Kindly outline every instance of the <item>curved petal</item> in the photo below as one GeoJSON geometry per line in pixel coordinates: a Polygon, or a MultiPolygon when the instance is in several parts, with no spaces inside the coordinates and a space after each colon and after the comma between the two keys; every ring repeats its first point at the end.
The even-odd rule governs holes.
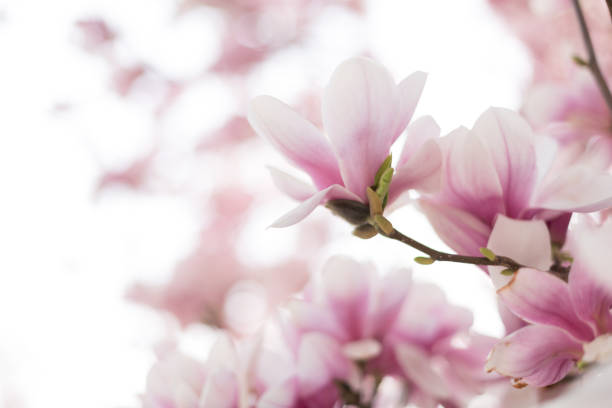
{"type": "Polygon", "coordinates": [[[392,202],[403,193],[412,188],[418,190],[428,193],[432,193],[438,190],[440,186],[442,158],[441,150],[438,144],[435,140],[427,140],[408,161],[398,168],[396,174],[393,176],[389,194],[389,201],[392,202]]]}
{"type": "Polygon", "coordinates": [[[320,204],[329,199],[347,199],[357,201],[360,199],[340,185],[332,185],[318,192],[300,204],[295,208],[275,221],[270,227],[279,228],[285,227],[293,225],[302,220],[312,212],[320,204]]]}
{"type": "MultiPolygon", "coordinates": [[[[548,270],[552,263],[552,255],[549,232],[546,223],[540,220],[531,220],[529,221],[512,219],[499,214],[486,247],[490,249],[496,254],[506,256],[511,258],[523,265],[544,271],[548,270]]],[[[511,279],[511,277],[502,275],[503,267],[489,267],[489,272],[495,287],[498,289],[507,284],[511,279]]]]}
{"type": "Polygon", "coordinates": [[[531,207],[576,212],[591,212],[612,207],[612,175],[589,166],[583,165],[574,165],[559,174],[556,178],[540,187],[531,207]]]}
{"type": "Polygon", "coordinates": [[[366,188],[373,184],[376,172],[389,153],[389,148],[398,136],[395,132],[395,123],[399,107],[399,95],[397,87],[391,75],[385,68],[371,60],[364,58],[353,58],[344,62],[335,70],[325,91],[322,106],[324,128],[328,134],[337,155],[343,180],[349,190],[366,200],[366,188]]]}
{"type": "Polygon", "coordinates": [[[498,290],[498,294],[506,306],[515,314],[527,321],[560,328],[581,341],[591,341],[594,337],[592,331],[576,314],[570,301],[570,294],[568,285],[560,279],[548,273],[528,268],[523,268],[515,273],[511,281],[505,286],[498,290]]]}
{"type": "Polygon", "coordinates": [[[284,103],[270,96],[259,96],[252,100],[249,106],[248,119],[254,130],[260,135],[267,138],[277,149],[293,163],[308,173],[312,178],[316,186],[320,189],[335,184],[342,184],[340,173],[337,160],[328,142],[319,130],[311,123],[303,118],[284,103]]]}
{"type": "Polygon", "coordinates": [[[343,354],[339,343],[329,336],[317,333],[308,333],[302,337],[298,352],[297,367],[301,396],[307,397],[312,395],[332,384],[335,379],[346,379],[350,370],[350,363],[343,354]]]}
{"type": "Polygon", "coordinates": [[[267,166],[274,184],[283,193],[296,200],[301,201],[305,200],[317,192],[315,188],[310,184],[306,183],[291,175],[273,167],[267,166]]]}
{"type": "Polygon", "coordinates": [[[438,139],[440,136],[440,128],[433,118],[432,116],[427,115],[419,118],[412,122],[406,131],[406,138],[400,158],[397,164],[398,169],[408,162],[410,158],[414,156],[423,145],[428,141],[432,139],[438,139]]]}
{"type": "Polygon", "coordinates": [[[200,399],[200,407],[233,408],[238,406],[240,398],[240,389],[239,382],[234,372],[223,369],[218,369],[211,373],[208,378],[200,399]]]}
{"type": "Polygon", "coordinates": [[[380,289],[376,295],[376,301],[372,316],[369,320],[370,324],[368,336],[384,336],[388,330],[392,327],[402,308],[402,305],[409,295],[412,284],[412,275],[410,270],[402,269],[393,272],[385,276],[382,280],[380,289]]]}
{"type": "Polygon", "coordinates": [[[489,149],[478,135],[478,133],[460,128],[445,137],[446,153],[443,177],[446,184],[446,201],[476,216],[488,224],[492,223],[496,214],[505,212],[503,197],[503,189],[498,176],[495,163],[489,149]]]}
{"type": "Polygon", "coordinates": [[[417,385],[417,387],[429,395],[439,399],[444,399],[450,397],[448,385],[439,372],[436,372],[430,358],[419,348],[406,343],[402,343],[395,347],[396,357],[404,375],[417,385]]]}
{"type": "Polygon", "coordinates": [[[407,77],[398,84],[399,98],[399,102],[398,121],[395,129],[396,137],[400,135],[409,123],[412,117],[423,90],[427,78],[427,74],[421,71],[417,71],[407,77]]]}
{"type": "Polygon", "coordinates": [[[528,123],[517,113],[507,109],[497,108],[490,108],[481,115],[474,125],[472,131],[487,147],[494,164],[498,179],[504,194],[504,200],[507,214],[512,217],[517,217],[528,205],[536,179],[536,165],[535,138],[532,130],[528,123]]]}
{"type": "Polygon", "coordinates": [[[294,408],[297,397],[297,382],[295,378],[292,377],[268,389],[259,399],[255,408],[294,408]]]}
{"type": "Polygon", "coordinates": [[[612,268],[609,261],[610,257],[606,256],[612,247],[612,222],[609,221],[602,226],[597,228],[580,225],[571,232],[569,245],[572,250],[574,260],[569,277],[569,285],[572,302],[577,314],[591,326],[598,335],[612,331],[612,315],[610,311],[612,304],[612,287],[605,285],[605,279],[611,280],[612,268]]]}
{"type": "Polygon", "coordinates": [[[419,205],[440,238],[450,247],[458,253],[468,255],[480,256],[479,248],[485,246],[489,237],[491,231],[490,227],[468,212],[446,205],[437,203],[424,199],[420,199],[419,205]]]}
{"type": "Polygon", "coordinates": [[[334,256],[327,261],[323,268],[322,277],[323,294],[331,312],[336,318],[337,324],[342,327],[351,339],[358,339],[365,335],[365,326],[370,304],[373,300],[372,286],[373,282],[372,269],[365,264],[357,262],[350,258],[342,256],[334,256]]]}
{"type": "Polygon", "coordinates": [[[520,329],[506,337],[496,344],[489,356],[486,366],[487,371],[495,371],[503,375],[513,377],[515,386],[521,387],[527,384],[541,387],[556,383],[566,375],[582,355],[582,346],[563,331],[557,328],[537,325],[532,325],[520,329]]]}

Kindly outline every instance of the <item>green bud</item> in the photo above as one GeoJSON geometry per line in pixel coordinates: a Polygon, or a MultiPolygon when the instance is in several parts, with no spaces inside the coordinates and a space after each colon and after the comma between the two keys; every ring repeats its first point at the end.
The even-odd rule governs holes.
{"type": "Polygon", "coordinates": [[[501,271],[501,274],[505,276],[512,276],[515,272],[515,270],[509,268],[501,271]]]}
{"type": "Polygon", "coordinates": [[[393,168],[388,168],[382,175],[380,179],[377,187],[376,192],[381,199],[384,199],[388,194],[392,178],[394,172],[393,168]]]}
{"type": "Polygon", "coordinates": [[[382,214],[383,208],[382,202],[380,197],[371,187],[367,187],[366,192],[369,203],[369,212],[371,216],[378,214],[382,214]]]}
{"type": "Polygon", "coordinates": [[[585,67],[589,65],[587,61],[586,61],[582,58],[576,55],[575,54],[572,58],[573,60],[577,65],[585,67]]]}
{"type": "Polygon", "coordinates": [[[379,168],[375,176],[374,186],[375,190],[379,185],[381,178],[386,170],[388,170],[391,166],[392,159],[392,155],[390,153],[383,162],[379,168]]]}
{"type": "Polygon", "coordinates": [[[415,256],[414,261],[422,265],[429,265],[434,263],[435,261],[434,259],[427,257],[416,257],[415,256]]]}
{"type": "Polygon", "coordinates": [[[495,261],[496,257],[496,255],[490,249],[483,247],[479,249],[482,255],[491,261],[495,261]]]}

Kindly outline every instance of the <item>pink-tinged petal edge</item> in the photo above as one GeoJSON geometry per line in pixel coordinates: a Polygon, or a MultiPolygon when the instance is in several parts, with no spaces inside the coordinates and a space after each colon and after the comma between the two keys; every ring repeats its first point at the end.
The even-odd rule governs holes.
{"type": "Polygon", "coordinates": [[[270,227],[277,228],[287,227],[295,224],[302,220],[312,212],[320,204],[327,200],[334,199],[347,199],[356,201],[360,201],[359,197],[346,190],[343,186],[337,185],[333,185],[316,193],[292,210],[275,221],[270,227]]]}
{"type": "Polygon", "coordinates": [[[320,131],[313,124],[306,120],[284,103],[272,97],[263,95],[254,98],[249,105],[248,120],[255,131],[260,135],[267,138],[275,147],[293,163],[302,169],[311,176],[316,186],[320,189],[336,184],[342,183],[337,161],[329,143],[320,131]]]}
{"type": "Polygon", "coordinates": [[[528,322],[550,326],[554,326],[565,331],[576,339],[587,342],[593,339],[593,331],[576,314],[570,299],[569,285],[550,273],[528,268],[523,268],[515,272],[510,282],[499,290],[498,293],[503,303],[515,314],[528,322]]]}
{"type": "Polygon", "coordinates": [[[305,182],[285,172],[268,165],[268,168],[274,184],[279,190],[288,196],[298,201],[302,201],[307,199],[317,192],[313,185],[305,182]]]}
{"type": "Polygon", "coordinates": [[[582,345],[570,337],[562,330],[557,328],[538,325],[531,325],[522,328],[507,336],[495,345],[489,356],[486,366],[488,372],[494,371],[502,375],[515,378],[513,382],[516,387],[522,387],[528,384],[541,387],[556,383],[565,377],[582,355],[582,345]]]}

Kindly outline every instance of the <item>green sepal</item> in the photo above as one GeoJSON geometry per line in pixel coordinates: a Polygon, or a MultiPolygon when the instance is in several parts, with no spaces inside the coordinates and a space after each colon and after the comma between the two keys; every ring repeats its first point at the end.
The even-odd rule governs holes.
{"type": "Polygon", "coordinates": [[[485,247],[481,247],[479,250],[484,257],[493,262],[496,259],[496,255],[489,249],[485,247]]]}
{"type": "Polygon", "coordinates": [[[434,259],[427,257],[416,257],[415,256],[414,261],[422,265],[430,265],[434,263],[435,261],[434,259]]]}
{"type": "Polygon", "coordinates": [[[375,176],[374,185],[374,189],[377,189],[379,185],[381,178],[385,172],[385,171],[391,167],[392,157],[391,153],[383,162],[379,168],[375,176]]]}
{"type": "Polygon", "coordinates": [[[516,271],[512,269],[508,268],[501,271],[501,274],[505,276],[512,276],[516,271]]]}

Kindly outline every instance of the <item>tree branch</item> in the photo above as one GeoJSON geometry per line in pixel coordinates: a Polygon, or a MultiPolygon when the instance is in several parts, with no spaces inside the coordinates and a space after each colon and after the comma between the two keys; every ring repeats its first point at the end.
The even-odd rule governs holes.
{"type": "MultiPolygon", "coordinates": [[[[585,61],[585,66],[590,70],[605,101],[612,117],[612,93],[611,93],[605,78],[602,73],[598,63],[594,48],[583,12],[579,2],[579,0],[572,0],[575,11],[577,16],[583,39],[588,55],[588,61],[585,61]]],[[[608,6],[610,10],[611,18],[612,16],[612,0],[606,0],[608,6]]]]}
{"type": "Polygon", "coordinates": [[[612,0],[606,0],[606,2],[610,15],[612,21],[612,0]]]}
{"type": "Polygon", "coordinates": [[[492,266],[502,266],[512,270],[516,270],[524,266],[510,258],[503,256],[497,256],[492,260],[485,257],[479,257],[451,254],[439,251],[429,247],[405,235],[393,228],[390,232],[386,233],[381,228],[377,228],[379,233],[385,237],[399,241],[426,254],[432,259],[436,261],[461,263],[477,265],[492,266]]]}

